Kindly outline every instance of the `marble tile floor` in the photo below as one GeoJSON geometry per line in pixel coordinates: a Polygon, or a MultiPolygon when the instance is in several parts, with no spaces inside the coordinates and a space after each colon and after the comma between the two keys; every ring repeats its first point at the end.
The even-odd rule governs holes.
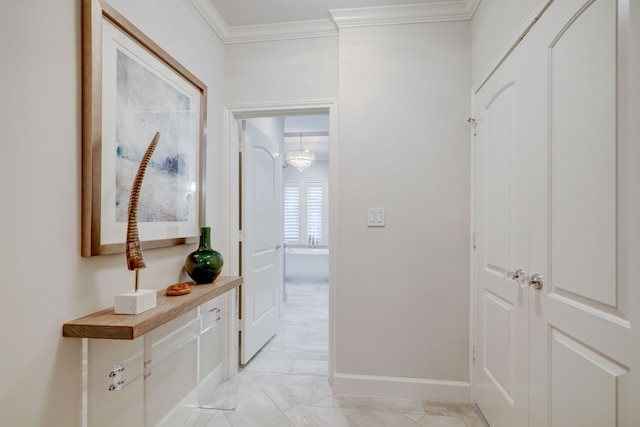
{"type": "Polygon", "coordinates": [[[225,396],[215,407],[233,408],[233,410],[188,409],[189,413],[184,413],[186,421],[177,425],[196,427],[360,427],[402,427],[407,426],[448,427],[488,427],[481,415],[471,404],[430,401],[405,398],[387,398],[333,393],[327,378],[328,342],[328,284],[287,284],[287,302],[284,307],[278,332],[247,365],[241,367],[237,376],[221,388],[225,396]],[[224,386],[229,387],[228,395],[224,390],[224,386]]]}

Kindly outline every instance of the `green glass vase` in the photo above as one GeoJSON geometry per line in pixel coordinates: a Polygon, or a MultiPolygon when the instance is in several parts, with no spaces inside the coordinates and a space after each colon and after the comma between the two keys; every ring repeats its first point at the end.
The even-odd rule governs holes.
{"type": "Polygon", "coordinates": [[[204,284],[211,283],[217,278],[221,271],[223,264],[223,257],[219,252],[211,248],[210,241],[211,231],[210,227],[200,227],[201,232],[198,249],[187,256],[185,264],[185,269],[187,273],[196,284],[204,284]]]}

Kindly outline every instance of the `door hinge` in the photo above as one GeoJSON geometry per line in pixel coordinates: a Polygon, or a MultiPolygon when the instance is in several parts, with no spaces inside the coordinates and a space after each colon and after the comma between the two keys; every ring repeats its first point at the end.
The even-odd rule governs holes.
{"type": "Polygon", "coordinates": [[[475,251],[477,247],[477,239],[475,231],[472,235],[472,246],[475,251]]]}
{"type": "Polygon", "coordinates": [[[245,145],[246,145],[244,141],[240,140],[239,142],[238,140],[238,151],[242,153],[245,149],[245,145]]]}
{"type": "Polygon", "coordinates": [[[476,360],[476,350],[477,346],[476,345],[472,345],[472,361],[475,362],[476,360]]]}
{"type": "Polygon", "coordinates": [[[475,118],[473,117],[469,117],[467,120],[467,121],[472,127],[474,136],[477,136],[477,122],[475,118]]]}
{"type": "Polygon", "coordinates": [[[244,320],[242,319],[236,319],[237,329],[237,331],[243,331],[244,329],[244,320]]]}
{"type": "Polygon", "coordinates": [[[477,122],[475,118],[473,117],[469,117],[467,120],[467,121],[472,127],[474,136],[477,136],[477,122]]]}
{"type": "Polygon", "coordinates": [[[238,233],[238,240],[239,242],[243,242],[244,240],[244,232],[243,230],[239,230],[238,233]]]}

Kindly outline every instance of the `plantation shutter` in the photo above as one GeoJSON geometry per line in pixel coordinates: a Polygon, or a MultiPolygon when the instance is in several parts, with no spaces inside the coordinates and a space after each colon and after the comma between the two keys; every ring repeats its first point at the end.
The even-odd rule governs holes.
{"type": "Polygon", "coordinates": [[[297,183],[284,183],[284,242],[290,242],[299,243],[300,239],[300,185],[297,183]]]}
{"type": "Polygon", "coordinates": [[[323,187],[322,183],[307,183],[306,191],[307,201],[307,234],[313,237],[316,244],[322,243],[323,231],[323,187]]]}

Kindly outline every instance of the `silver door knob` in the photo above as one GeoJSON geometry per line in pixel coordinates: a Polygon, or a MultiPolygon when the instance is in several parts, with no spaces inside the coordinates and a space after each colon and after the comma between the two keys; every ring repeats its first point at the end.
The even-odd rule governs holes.
{"type": "Polygon", "coordinates": [[[539,290],[543,287],[544,280],[543,276],[537,273],[535,273],[529,277],[527,281],[529,286],[533,287],[534,289],[539,290]]]}
{"type": "Polygon", "coordinates": [[[506,272],[504,275],[505,280],[508,282],[517,282],[519,286],[524,288],[530,286],[539,291],[543,286],[544,280],[543,276],[537,273],[532,274],[531,276],[527,276],[526,270],[519,268],[513,272],[506,272]]]}
{"type": "Polygon", "coordinates": [[[278,243],[275,247],[275,250],[279,250],[282,246],[279,244],[278,243]]]}
{"type": "Polygon", "coordinates": [[[526,272],[523,268],[518,268],[516,271],[512,272],[506,272],[504,275],[504,279],[508,282],[515,282],[513,281],[521,282],[519,281],[526,277],[526,272]]]}
{"type": "Polygon", "coordinates": [[[539,290],[543,287],[544,280],[543,276],[537,273],[535,273],[530,276],[526,276],[521,279],[519,279],[519,283],[521,287],[525,288],[526,287],[532,287],[537,290],[539,290]]]}

